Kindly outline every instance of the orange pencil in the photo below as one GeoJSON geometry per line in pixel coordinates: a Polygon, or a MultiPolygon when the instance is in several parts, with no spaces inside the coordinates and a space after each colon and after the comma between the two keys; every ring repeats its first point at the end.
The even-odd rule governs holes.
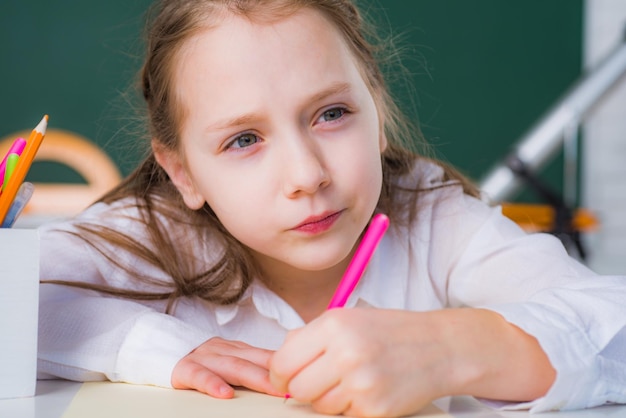
{"type": "Polygon", "coordinates": [[[2,224],[18,191],[20,186],[23,182],[45,135],[49,115],[45,115],[40,122],[31,133],[26,145],[18,161],[14,171],[10,179],[6,182],[5,187],[0,197],[0,224],[2,224]]]}

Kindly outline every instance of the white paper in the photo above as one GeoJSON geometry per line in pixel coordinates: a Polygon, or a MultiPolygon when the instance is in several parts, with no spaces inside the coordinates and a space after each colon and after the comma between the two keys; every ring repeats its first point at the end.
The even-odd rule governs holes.
{"type": "MultiPolygon", "coordinates": [[[[63,418],[134,418],[139,417],[162,418],[205,418],[209,417],[230,418],[286,418],[309,417],[329,417],[314,412],[310,405],[302,404],[292,399],[286,401],[282,398],[263,394],[247,390],[236,390],[235,399],[217,399],[195,391],[167,389],[154,387],[105,382],[84,383],[63,416],[63,418]]],[[[411,416],[423,418],[442,418],[451,416],[433,405],[429,405],[419,413],[411,416]]]]}

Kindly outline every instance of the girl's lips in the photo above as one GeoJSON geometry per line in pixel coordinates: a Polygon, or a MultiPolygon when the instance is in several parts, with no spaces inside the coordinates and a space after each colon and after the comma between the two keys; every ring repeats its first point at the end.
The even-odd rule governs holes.
{"type": "Polygon", "coordinates": [[[332,226],[341,215],[341,211],[336,212],[319,216],[307,218],[306,220],[294,228],[295,231],[302,232],[310,234],[318,234],[326,231],[332,227],[332,226]]]}

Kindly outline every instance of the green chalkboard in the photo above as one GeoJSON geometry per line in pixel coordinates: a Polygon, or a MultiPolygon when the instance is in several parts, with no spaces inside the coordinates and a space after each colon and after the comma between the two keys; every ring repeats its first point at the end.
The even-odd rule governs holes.
{"type": "MultiPolygon", "coordinates": [[[[4,0],[0,5],[0,56],[2,60],[0,67],[0,138],[19,130],[31,130],[46,113],[50,115],[49,127],[73,131],[96,142],[117,162],[124,173],[128,173],[136,163],[140,155],[133,137],[126,132],[134,117],[124,98],[141,64],[141,33],[143,25],[143,14],[150,0],[92,2],[28,0],[4,0]]],[[[48,165],[40,170],[33,166],[33,175],[45,178],[70,175],[65,171],[55,171],[48,165]]]]}
{"type": "MultiPolygon", "coordinates": [[[[484,0],[413,0],[404,2],[372,1],[371,13],[389,22],[396,33],[405,33],[400,44],[406,46],[406,63],[412,72],[411,82],[415,91],[407,97],[404,93],[408,89],[400,87],[397,92],[415,116],[419,118],[423,132],[441,157],[454,164],[477,181],[498,161],[506,155],[511,147],[581,74],[583,3],[578,0],[526,0],[522,1],[484,0]]],[[[540,174],[542,180],[557,190],[562,187],[562,156],[558,155],[540,174]]],[[[521,200],[535,200],[532,194],[524,193],[521,200]]]]}
{"type": "MultiPolygon", "coordinates": [[[[423,132],[441,156],[478,180],[556,100],[581,74],[582,26],[583,1],[576,0],[361,0],[364,11],[394,34],[399,35],[405,63],[412,75],[406,80],[413,90],[398,82],[392,84],[409,115],[419,118],[423,132]]],[[[51,127],[74,131],[95,141],[116,161],[125,175],[132,169],[141,155],[140,130],[132,121],[132,113],[124,96],[140,65],[142,15],[150,0],[91,2],[29,0],[4,0],[0,5],[0,137],[15,131],[33,128],[45,112],[51,115],[51,127]]],[[[559,187],[561,173],[558,159],[545,172],[549,182],[559,187]]],[[[54,170],[47,166],[35,174],[48,178],[54,170]]]]}

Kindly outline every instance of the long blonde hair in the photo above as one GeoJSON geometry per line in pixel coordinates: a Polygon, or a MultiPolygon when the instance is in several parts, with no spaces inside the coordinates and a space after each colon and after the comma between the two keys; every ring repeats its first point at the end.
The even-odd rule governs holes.
{"type": "MultiPolygon", "coordinates": [[[[199,31],[218,24],[225,14],[234,14],[258,22],[270,22],[287,17],[304,8],[316,10],[336,27],[345,40],[374,99],[384,122],[383,128],[389,144],[382,155],[383,183],[378,209],[388,214],[392,221],[400,222],[402,213],[410,212],[408,219],[413,219],[419,193],[417,189],[398,189],[397,179],[411,169],[417,159],[426,158],[424,149],[419,153],[411,151],[411,145],[423,140],[417,126],[409,122],[390,95],[380,64],[380,51],[389,51],[388,46],[380,43],[371,26],[366,23],[354,3],[349,0],[161,0],[153,5],[148,15],[146,58],[140,74],[140,87],[146,103],[150,138],[166,149],[178,151],[182,107],[172,90],[174,69],[181,46],[199,31]],[[407,199],[397,199],[398,194],[408,192],[414,196],[407,205],[407,199]]],[[[145,293],[75,282],[55,282],[102,291],[114,295],[140,299],[168,299],[172,301],[181,296],[196,296],[218,304],[230,304],[239,299],[258,272],[250,254],[221,224],[209,206],[193,211],[185,206],[178,191],[150,152],[138,168],[117,187],[99,200],[108,203],[131,197],[137,206],[151,245],[147,245],[115,229],[93,224],[78,224],[76,235],[107,256],[102,241],[122,248],[155,266],[172,278],[161,293],[145,293]],[[188,252],[170,237],[162,219],[174,220],[193,227],[189,230],[208,232],[222,244],[223,255],[199,271],[184,257],[188,252]]],[[[468,194],[477,194],[471,183],[450,167],[441,164],[448,179],[456,179],[468,194]]],[[[123,269],[130,269],[109,255],[109,260],[123,269]]],[[[137,280],[155,281],[148,277],[137,277],[137,280]]]]}

